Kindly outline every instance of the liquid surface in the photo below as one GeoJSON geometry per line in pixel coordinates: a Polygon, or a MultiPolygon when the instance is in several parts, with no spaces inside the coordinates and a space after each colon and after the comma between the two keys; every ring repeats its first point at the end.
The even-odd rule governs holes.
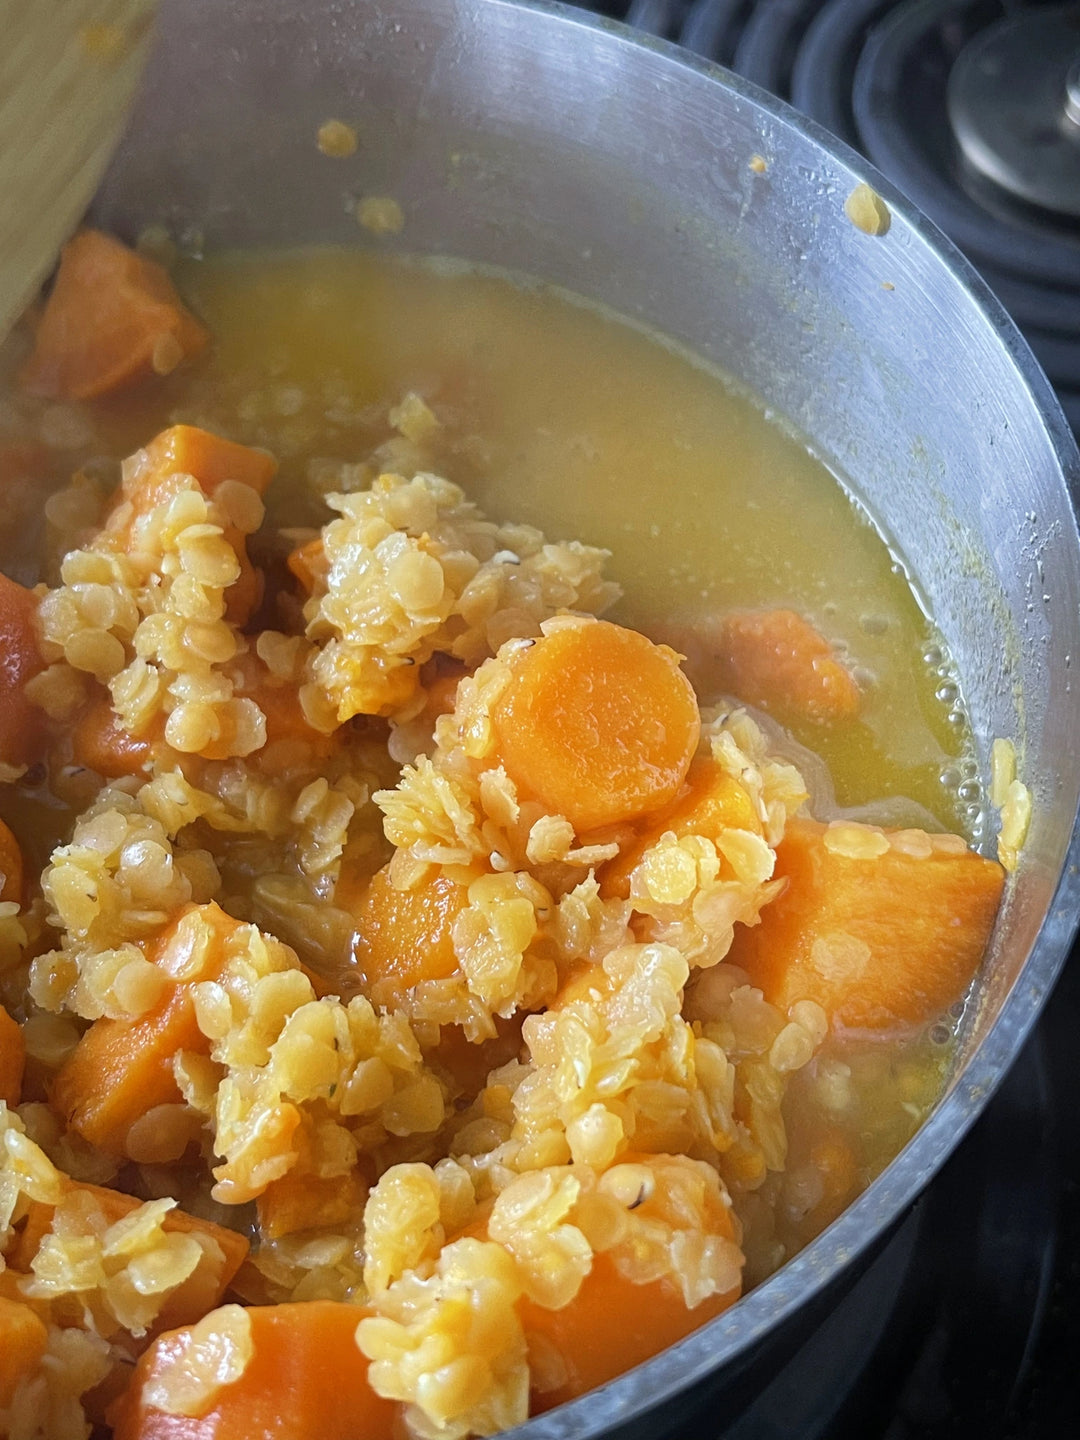
{"type": "Polygon", "coordinates": [[[434,461],[492,517],[536,523],[554,538],[575,538],[611,549],[610,573],[625,589],[616,618],[647,630],[679,614],[703,615],[735,607],[786,605],[810,617],[862,678],[867,696],[858,721],[833,728],[811,726],[796,735],[828,763],[840,805],[861,806],[894,795],[917,801],[949,828],[964,828],[963,800],[955,791],[965,774],[966,734],[955,713],[955,685],[924,657],[938,643],[900,568],[878,533],[819,461],[722,379],[619,321],[539,287],[520,287],[500,277],[339,252],[311,252],[282,257],[220,258],[180,265],[178,287],[215,336],[214,349],[197,368],[93,409],[93,441],[70,450],[75,464],[96,451],[128,455],[167,422],[184,419],[274,451],[282,465],[269,499],[271,522],[320,523],[326,517],[299,497],[312,460],[356,460],[389,435],[385,409],[411,389],[425,396],[444,424],[434,461]]]}

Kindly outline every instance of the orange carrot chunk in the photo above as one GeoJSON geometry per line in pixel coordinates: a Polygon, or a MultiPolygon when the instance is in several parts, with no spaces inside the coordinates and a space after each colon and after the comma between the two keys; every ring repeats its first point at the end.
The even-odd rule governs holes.
{"type": "Polygon", "coordinates": [[[183,1103],[173,1072],[173,1059],[180,1050],[205,1051],[209,1046],[198,1027],[191,997],[183,984],[170,985],[165,1001],[135,1020],[101,1018],[92,1024],[54,1080],[51,1101],[77,1133],[101,1150],[118,1157],[125,1155],[128,1132],[136,1120],[157,1105],[183,1103]]]}
{"type": "Polygon", "coordinates": [[[16,766],[27,765],[39,756],[42,742],[42,712],[32,705],[23,692],[26,682],[43,668],[34,627],[37,602],[32,592],[0,573],[0,763],[16,766]]]}
{"type": "Polygon", "coordinates": [[[559,1374],[560,1383],[533,1390],[530,1408],[533,1414],[549,1410],[611,1380],[656,1355],[731,1306],[739,1291],[710,1297],[690,1310],[677,1286],[667,1278],[638,1286],[620,1274],[608,1254],[596,1255],[576,1297],[561,1310],[546,1310],[525,1298],[518,1305],[526,1335],[541,1361],[533,1367],[535,1380],[543,1384],[546,1370],[559,1374]]]}
{"type": "Polygon", "coordinates": [[[0,1297],[0,1411],[9,1407],[20,1381],[33,1376],[46,1350],[48,1335],[46,1326],[31,1307],[8,1298],[0,1297]]]}
{"type": "Polygon", "coordinates": [[[0,1098],[12,1109],[20,1102],[22,1083],[25,1064],[25,1044],[22,1029],[4,1007],[0,1005],[0,1098]]]}
{"type": "Polygon", "coordinates": [[[78,718],[72,732],[73,760],[109,779],[144,772],[149,762],[154,741],[159,739],[163,728],[159,723],[146,736],[136,737],[123,728],[105,696],[93,701],[78,718]]]}
{"type": "Polygon", "coordinates": [[[770,713],[787,724],[802,721],[822,723],[853,718],[860,708],[860,688],[827,641],[806,618],[790,610],[734,612],[724,616],[717,631],[709,636],[698,659],[708,679],[705,688],[729,693],[770,713]]]}
{"type": "Polygon", "coordinates": [[[978,967],[992,929],[1005,878],[1002,866],[967,849],[956,836],[928,836],[917,830],[887,832],[840,822],[830,826],[799,818],[790,822],[777,852],[776,876],[788,879],[786,891],[764,908],[757,927],[738,927],[728,961],[745,969],[771,1002],[784,1009],[800,999],[814,999],[840,1026],[881,1031],[929,1022],[962,997],[978,967]]]}
{"type": "MultiPolygon", "coordinates": [[[[183,1102],[173,1072],[173,1060],[180,1050],[208,1053],[209,1043],[198,1027],[188,982],[168,979],[162,1000],[136,1019],[99,1018],[89,1027],[53,1082],[51,1100],[75,1131],[107,1154],[124,1156],[128,1133],[133,1123],[154,1106],[183,1102]]],[[[207,966],[197,978],[214,979],[224,963],[224,941],[240,925],[213,903],[199,908],[212,936],[207,966]]],[[[164,956],[176,927],[165,930],[150,958],[164,956]]]]}
{"type": "Polygon", "coordinates": [[[289,570],[299,582],[305,593],[311,595],[319,584],[324,582],[329,570],[321,535],[292,550],[285,561],[289,570]]]}
{"type": "Polygon", "coordinates": [[[655,845],[663,834],[670,831],[680,838],[692,834],[714,839],[727,829],[735,828],[761,835],[764,828],[746,788],[710,755],[698,755],[693,761],[684,787],[673,803],[639,829],[638,838],[625,846],[618,856],[600,868],[598,877],[604,898],[616,897],[626,899],[630,892],[630,875],[649,848],[655,845]]]}
{"type": "Polygon", "coordinates": [[[157,372],[162,373],[203,350],[210,339],[206,330],[183,306],[164,268],[100,231],[86,230],[76,235],[64,248],[54,284],[36,333],[34,348],[19,377],[25,391],[52,398],[93,399],[113,392],[157,372]]]}
{"type": "MultiPolygon", "coordinates": [[[[195,1341],[191,1330],[177,1330],[160,1337],[140,1358],[127,1391],[111,1412],[114,1440],[255,1440],[391,1440],[398,1406],[376,1395],[367,1381],[368,1363],[354,1342],[357,1324],[371,1312],[362,1307],[327,1300],[248,1308],[252,1354],[239,1377],[220,1385],[202,1404],[187,1406],[197,1412],[192,1416],[156,1409],[151,1400],[168,1393],[170,1383],[184,1378],[195,1341]]],[[[236,1314],[230,1306],[220,1313],[222,1334],[227,1336],[236,1314]]]]}
{"type": "Polygon", "coordinates": [[[23,865],[20,847],[11,830],[4,822],[0,821],[0,881],[0,901],[21,903],[23,892],[23,865]]]}
{"type": "Polygon", "coordinates": [[[686,777],[700,734],[700,720],[694,693],[673,651],[636,632],[602,621],[560,627],[511,656],[509,683],[491,710],[501,760],[522,794],[540,801],[549,811],[563,815],[581,832],[630,820],[659,809],[674,799],[686,777]]]}
{"type": "MultiPolygon", "coordinates": [[[[249,1244],[242,1234],[174,1208],[162,1221],[165,1232],[193,1235],[203,1243],[204,1255],[193,1273],[168,1297],[155,1328],[159,1330],[196,1321],[209,1310],[217,1306],[248,1255],[249,1244]]],[[[113,1225],[137,1208],[139,1200],[127,1194],[90,1184],[68,1181],[65,1187],[65,1208],[70,1215],[72,1198],[84,1214],[106,1227],[113,1225]]],[[[6,1258],[11,1270],[28,1273],[42,1242],[52,1230],[56,1207],[33,1201],[15,1244],[6,1258]]]]}
{"type": "Polygon", "coordinates": [[[459,969],[452,936],[454,921],[468,903],[467,887],[439,875],[409,891],[394,889],[387,865],[373,876],[355,910],[357,932],[354,941],[354,958],[364,978],[367,993],[380,1004],[391,1005],[420,981],[447,978],[459,969]]]}
{"type": "Polygon", "coordinates": [[[262,1238],[267,1240],[318,1227],[343,1227],[360,1216],[367,1193],[367,1186],[355,1171],[340,1176],[324,1177],[294,1169],[270,1183],[256,1201],[259,1228],[262,1238]]]}

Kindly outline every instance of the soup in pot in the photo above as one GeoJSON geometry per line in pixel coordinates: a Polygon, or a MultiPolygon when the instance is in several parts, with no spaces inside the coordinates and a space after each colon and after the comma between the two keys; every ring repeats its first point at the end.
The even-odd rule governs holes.
{"type": "Polygon", "coordinates": [[[205,1438],[491,1435],[607,1381],[719,1314],[828,1225],[910,1139],[946,1083],[956,1022],[990,934],[1006,871],[985,853],[990,798],[1004,810],[1000,858],[1013,862],[1029,804],[1006,744],[996,746],[993,796],[984,796],[958,677],[904,566],[858,503],[802,442],[724,376],[622,320],[539,284],[453,265],[329,251],[162,262],[87,231],[68,245],[50,294],[5,348],[0,424],[0,620],[5,652],[0,708],[0,1433],[205,1438]]]}

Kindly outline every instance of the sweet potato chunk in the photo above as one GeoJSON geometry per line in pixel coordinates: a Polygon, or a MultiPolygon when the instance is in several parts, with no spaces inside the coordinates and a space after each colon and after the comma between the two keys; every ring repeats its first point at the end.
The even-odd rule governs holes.
{"type": "Polygon", "coordinates": [[[123,728],[105,696],[93,700],[76,721],[72,734],[72,757],[76,763],[109,778],[138,774],[144,771],[150,759],[154,741],[159,738],[163,728],[159,721],[147,735],[137,738],[123,728]]]}
{"type": "Polygon", "coordinates": [[[575,1299],[561,1310],[550,1311],[523,1299],[518,1305],[527,1336],[535,1343],[538,1337],[548,1353],[555,1351],[566,1378],[553,1388],[533,1390],[530,1412],[540,1413],[567,1402],[611,1380],[661,1352],[731,1306],[739,1293],[711,1297],[689,1310],[678,1288],[667,1278],[640,1286],[624,1278],[606,1254],[598,1254],[575,1299]]]}
{"type": "Polygon", "coordinates": [[[728,961],[744,968],[770,1001],[784,1009],[800,999],[814,999],[840,1026],[883,1031],[916,1026],[933,1019],[963,995],[979,965],[993,925],[1005,880],[1002,866],[971,851],[956,836],[929,836],[918,830],[891,832],[840,822],[827,826],[808,819],[792,820],[777,851],[776,876],[788,878],[787,890],[763,909],[757,927],[738,927],[728,961]]]}
{"type": "MultiPolygon", "coordinates": [[[[204,1242],[205,1256],[195,1270],[169,1297],[155,1328],[160,1329],[194,1322],[219,1303],[248,1254],[249,1242],[235,1231],[175,1209],[167,1214],[163,1222],[164,1231],[194,1235],[204,1242]]],[[[110,1189],[69,1180],[61,1205],[78,1208],[89,1216],[100,1217],[101,1226],[111,1226],[132,1212],[141,1203],[136,1198],[110,1189]]],[[[33,1202],[16,1242],[6,1260],[13,1271],[28,1272],[42,1242],[52,1229],[55,1207],[38,1202],[33,1202]]]]}
{"type": "Polygon", "coordinates": [[[52,398],[91,399],[103,396],[200,354],[208,342],[208,332],[183,306],[164,268],[100,231],[85,230],[65,244],[56,278],[37,331],[33,351],[20,373],[20,384],[31,393],[52,398]]]}
{"type": "Polygon", "coordinates": [[[277,462],[268,452],[242,445],[193,426],[180,424],[159,433],[145,449],[155,473],[166,475],[178,472],[193,475],[207,495],[212,495],[223,482],[231,480],[250,486],[260,495],[264,494],[277,469],[277,462]]]}
{"type": "MultiPolygon", "coordinates": [[[[159,433],[135,458],[134,468],[125,473],[124,496],[134,506],[131,520],[170,500],[177,490],[177,476],[192,476],[206,495],[212,497],[227,480],[246,485],[262,496],[278,468],[273,456],[192,426],[178,425],[159,433]]],[[[245,624],[261,602],[264,579],[248,558],[245,532],[232,523],[224,526],[224,537],[236,553],[241,568],[239,577],[227,590],[227,618],[239,625],[245,624]]]]}
{"type": "Polygon", "coordinates": [[[687,650],[687,671],[700,693],[709,698],[724,692],[770,713],[784,723],[825,723],[854,718],[861,705],[860,691],[852,675],[837,657],[828,642],[807,619],[789,609],[732,612],[714,621],[677,629],[678,643],[687,650]]]}
{"type": "Polygon", "coordinates": [[[366,1199],[367,1187],[355,1171],[341,1176],[323,1177],[293,1169],[270,1183],[256,1202],[260,1233],[264,1239],[275,1239],[281,1236],[318,1227],[344,1227],[349,1221],[358,1217],[366,1199]]]}
{"type": "Polygon", "coordinates": [[[0,901],[21,903],[23,892],[23,863],[20,847],[9,827],[0,820],[0,891],[0,901]]]}

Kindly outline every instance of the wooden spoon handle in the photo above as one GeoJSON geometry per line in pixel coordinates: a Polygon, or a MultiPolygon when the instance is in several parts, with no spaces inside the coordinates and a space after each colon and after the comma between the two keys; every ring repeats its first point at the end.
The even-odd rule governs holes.
{"type": "Polygon", "coordinates": [[[6,333],[52,268],[59,248],[78,223],[93,195],[120,134],[142,70],[157,0],[0,0],[0,339],[6,333]]]}

